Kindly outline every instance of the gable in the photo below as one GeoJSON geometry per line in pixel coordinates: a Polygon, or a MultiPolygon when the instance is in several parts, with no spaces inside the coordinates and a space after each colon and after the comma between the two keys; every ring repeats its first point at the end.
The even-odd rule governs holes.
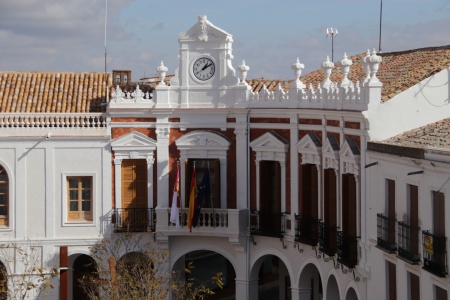
{"type": "Polygon", "coordinates": [[[196,131],[185,134],[174,142],[179,150],[188,149],[207,149],[224,150],[228,150],[231,143],[228,138],[218,133],[210,131],[196,131]]]}
{"type": "Polygon", "coordinates": [[[116,139],[111,142],[111,146],[113,151],[122,150],[131,150],[146,149],[150,149],[155,150],[157,142],[153,139],[148,137],[141,133],[133,131],[133,132],[123,136],[116,139]]]}
{"type": "Polygon", "coordinates": [[[287,152],[288,148],[288,142],[278,134],[275,132],[271,131],[264,134],[250,143],[250,147],[257,152],[287,152]]]}
{"type": "Polygon", "coordinates": [[[206,16],[198,16],[198,23],[194,24],[191,28],[184,32],[180,33],[178,37],[180,42],[185,41],[192,41],[194,40],[208,42],[206,41],[218,40],[222,40],[231,41],[232,37],[229,33],[215,26],[208,20],[207,20],[206,16]]]}

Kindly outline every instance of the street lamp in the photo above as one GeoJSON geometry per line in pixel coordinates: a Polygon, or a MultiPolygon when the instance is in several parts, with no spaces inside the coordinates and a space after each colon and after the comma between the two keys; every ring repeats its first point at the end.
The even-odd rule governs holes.
{"type": "Polygon", "coordinates": [[[326,38],[331,37],[332,43],[332,53],[331,57],[333,58],[331,60],[333,63],[334,59],[334,39],[338,34],[338,30],[335,28],[330,27],[332,28],[326,28],[326,34],[327,32],[326,38]]]}

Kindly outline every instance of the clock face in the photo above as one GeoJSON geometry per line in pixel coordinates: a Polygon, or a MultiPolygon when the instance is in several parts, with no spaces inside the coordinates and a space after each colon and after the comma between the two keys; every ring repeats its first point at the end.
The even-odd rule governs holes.
{"type": "Polygon", "coordinates": [[[197,59],[193,65],[193,73],[196,78],[203,81],[210,80],[208,79],[212,78],[215,72],[215,65],[214,63],[211,59],[204,57],[197,59]]]}

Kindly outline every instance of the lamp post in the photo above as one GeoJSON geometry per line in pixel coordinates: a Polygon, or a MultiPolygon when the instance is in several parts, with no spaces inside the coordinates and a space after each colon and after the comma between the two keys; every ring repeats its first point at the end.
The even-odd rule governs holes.
{"type": "Polygon", "coordinates": [[[335,28],[330,27],[332,28],[326,28],[326,34],[327,32],[326,38],[331,37],[332,45],[332,51],[331,60],[333,63],[334,59],[334,39],[338,34],[338,30],[335,28]]]}

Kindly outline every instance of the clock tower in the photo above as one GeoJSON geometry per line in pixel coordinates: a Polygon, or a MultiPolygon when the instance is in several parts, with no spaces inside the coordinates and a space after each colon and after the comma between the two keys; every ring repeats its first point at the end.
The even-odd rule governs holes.
{"type": "MultiPolygon", "coordinates": [[[[234,105],[237,99],[242,97],[250,91],[247,84],[241,84],[232,65],[232,46],[233,40],[232,35],[214,25],[204,16],[199,16],[196,24],[186,31],[179,34],[179,66],[170,81],[170,87],[163,83],[156,87],[155,93],[156,107],[176,108],[229,107],[234,105]]],[[[160,65],[158,72],[162,73],[160,65]]]]}

